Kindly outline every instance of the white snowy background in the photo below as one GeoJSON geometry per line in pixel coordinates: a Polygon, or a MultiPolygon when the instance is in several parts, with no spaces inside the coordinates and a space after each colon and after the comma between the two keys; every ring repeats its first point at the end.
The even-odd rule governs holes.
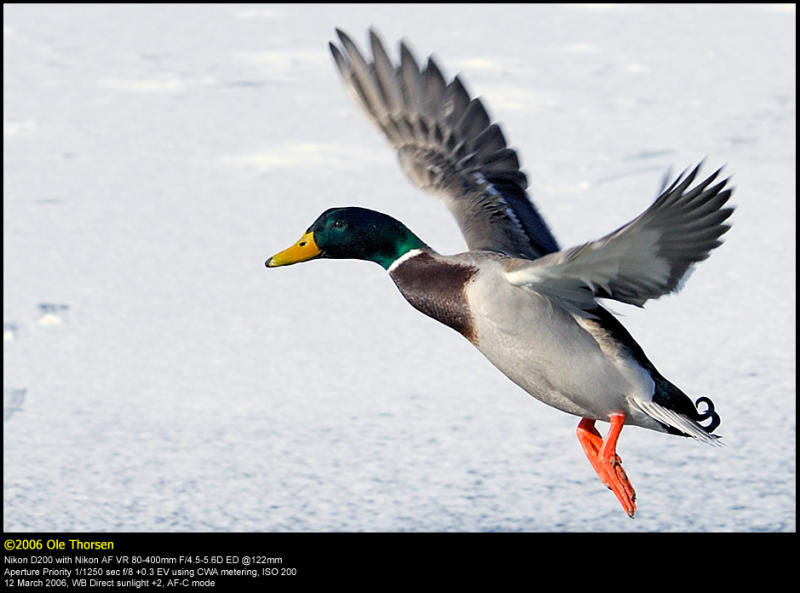
{"type": "Polygon", "coordinates": [[[4,530],[21,531],[790,531],[796,530],[795,165],[795,5],[561,5],[343,5],[4,5],[3,311],[4,331],[4,530]],[[593,472],[574,436],[578,419],[541,404],[507,380],[461,336],[410,308],[378,265],[355,261],[324,261],[267,271],[263,260],[294,242],[321,211],[332,206],[359,205],[390,213],[444,254],[465,249],[447,209],[405,180],[388,145],[346,95],[326,47],[340,26],[364,47],[372,24],[397,56],[397,40],[407,38],[420,61],[435,52],[447,77],[463,72],[467,88],[483,97],[520,155],[534,200],[564,247],[601,236],[639,214],[654,198],[666,169],[676,173],[706,157],[706,173],[724,164],[735,188],[733,228],[679,294],[648,303],[644,310],[611,303],[661,372],[692,396],[710,395],[722,417],[723,449],[637,428],[624,429],[618,448],[638,495],[638,516],[631,521],[593,472]]]}

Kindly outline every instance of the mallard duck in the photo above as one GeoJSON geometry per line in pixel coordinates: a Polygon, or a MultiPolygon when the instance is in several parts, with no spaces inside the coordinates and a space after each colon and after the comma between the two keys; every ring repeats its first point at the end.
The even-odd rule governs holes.
{"type": "Polygon", "coordinates": [[[563,250],[526,193],[527,181],[514,150],[509,148],[499,126],[492,122],[480,99],[470,97],[458,76],[447,83],[432,57],[421,70],[404,41],[400,43],[400,63],[393,64],[376,32],[370,31],[372,61],[368,61],[346,33],[336,30],[341,47],[331,43],[329,48],[348,91],[396,149],[404,171],[416,185],[440,197],[456,219],[470,251],[455,255],[440,255],[402,223],[389,215],[359,207],[334,207],[321,214],[294,245],[266,260],[266,267],[273,268],[319,258],[367,260],[382,265],[410,305],[462,334],[497,368],[530,395],[555,408],[580,417],[576,437],[600,479],[614,493],[627,514],[634,518],[636,495],[615,449],[623,426],[628,424],[718,445],[719,416],[709,397],[693,400],[660,374],[622,324],[597,301],[601,297],[639,306],[679,288],[696,262],[706,259],[730,226],[724,223],[732,212],[727,178],[715,183],[720,171],[695,184],[700,165],[666,185],[651,206],[632,221],[600,239],[563,250]],[[597,420],[611,424],[604,439],[596,428],[597,420]]]}

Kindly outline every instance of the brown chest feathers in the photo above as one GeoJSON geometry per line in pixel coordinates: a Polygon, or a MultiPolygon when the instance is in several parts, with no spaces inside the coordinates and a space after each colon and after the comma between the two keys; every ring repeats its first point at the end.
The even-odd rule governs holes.
{"type": "Polygon", "coordinates": [[[478,270],[473,267],[440,260],[427,253],[423,252],[399,264],[390,274],[397,287],[409,303],[423,313],[458,331],[474,344],[477,344],[477,334],[466,296],[466,286],[472,277],[478,270]]]}

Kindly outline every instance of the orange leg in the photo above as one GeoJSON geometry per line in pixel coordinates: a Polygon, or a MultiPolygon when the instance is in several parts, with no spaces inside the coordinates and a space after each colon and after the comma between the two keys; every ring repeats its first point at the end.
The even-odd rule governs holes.
{"type": "Polygon", "coordinates": [[[620,413],[610,415],[610,428],[604,441],[595,427],[595,419],[583,418],[577,427],[577,437],[587,457],[601,480],[616,496],[628,515],[633,518],[636,510],[635,501],[635,492],[622,467],[622,461],[616,453],[616,444],[625,420],[625,415],[620,413]]]}

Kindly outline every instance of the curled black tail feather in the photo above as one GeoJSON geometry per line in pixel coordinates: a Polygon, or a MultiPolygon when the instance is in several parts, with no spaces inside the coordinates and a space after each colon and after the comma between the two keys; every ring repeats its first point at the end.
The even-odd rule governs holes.
{"type": "MultiPolygon", "coordinates": [[[[653,403],[678,413],[693,421],[700,430],[709,435],[720,425],[721,421],[710,398],[704,396],[697,399],[694,403],[688,396],[653,369],[651,371],[655,384],[655,391],[653,397],[653,403]],[[707,421],[707,424],[700,424],[707,421]],[[701,408],[701,404],[706,404],[701,408]]],[[[683,436],[691,436],[686,431],[662,422],[668,433],[683,436]]],[[[719,439],[718,435],[710,435],[714,439],[719,439]]]]}
{"type": "Polygon", "coordinates": [[[714,404],[710,398],[703,396],[696,400],[695,405],[698,414],[697,421],[699,423],[703,422],[708,419],[712,421],[706,426],[701,425],[704,430],[708,433],[711,433],[720,425],[721,421],[719,416],[715,411],[714,404]],[[702,403],[706,404],[706,410],[700,413],[699,407],[702,403]]]}

